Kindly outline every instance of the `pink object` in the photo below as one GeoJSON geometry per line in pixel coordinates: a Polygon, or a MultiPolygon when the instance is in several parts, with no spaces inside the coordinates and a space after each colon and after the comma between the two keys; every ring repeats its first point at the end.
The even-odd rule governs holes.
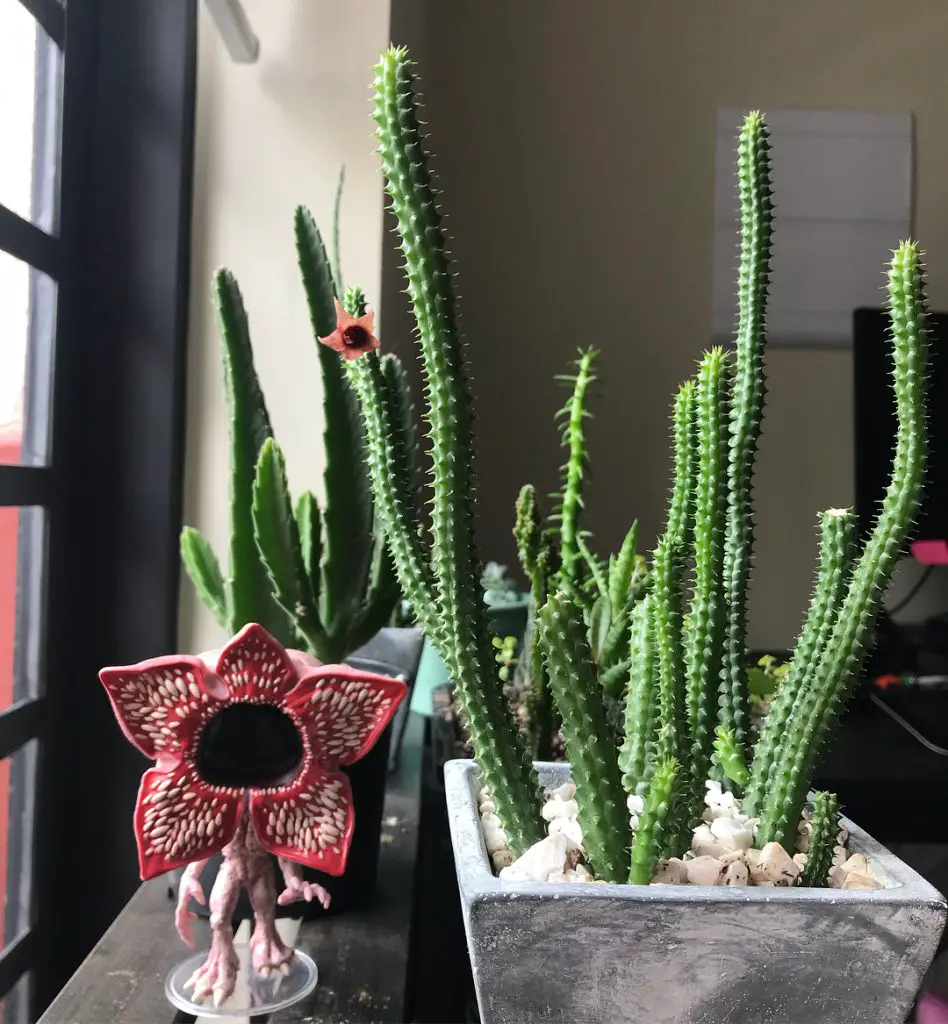
{"type": "Polygon", "coordinates": [[[210,896],[212,946],[205,965],[189,980],[198,1001],[213,993],[217,1006],[234,990],[237,962],[230,920],[241,888],[247,889],[257,924],[251,941],[253,966],[263,974],[286,967],[294,955],[274,931],[275,904],[316,899],[328,907],[329,895],[321,886],[303,881],[299,863],[337,876],[343,874],[354,827],[354,813],[349,779],[339,769],[366,756],[390,721],[407,690],[401,681],[339,665],[324,666],[303,652],[285,649],[259,625],[248,624],[219,652],[161,657],[125,667],[106,668],[99,672],[119,724],[131,742],[157,765],[142,777],[134,818],[141,877],[147,879],[188,864],[180,883],[176,924],[183,941],[192,944],[189,899],[205,902],[198,875],[213,853],[221,852],[224,858],[210,896]],[[269,855],[277,855],[286,888],[277,898],[269,855]]]}
{"type": "Polygon", "coordinates": [[[937,994],[931,993],[925,995],[920,998],[916,1009],[915,1024],[948,1024],[948,998],[937,994]]]}
{"type": "Polygon", "coordinates": [[[948,565],[948,540],[928,539],[930,540],[917,540],[912,543],[911,548],[912,555],[919,563],[927,565],[948,565]]]}
{"type": "Polygon", "coordinates": [[[321,343],[342,354],[345,359],[352,360],[369,351],[379,348],[380,342],[374,334],[374,313],[368,312],[361,317],[357,318],[348,313],[337,299],[335,303],[337,316],[337,327],[333,333],[319,339],[321,343]]]}

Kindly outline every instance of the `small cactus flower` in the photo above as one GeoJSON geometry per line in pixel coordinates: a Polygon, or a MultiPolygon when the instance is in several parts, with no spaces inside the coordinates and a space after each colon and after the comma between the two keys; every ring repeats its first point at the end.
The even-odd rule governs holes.
{"type": "Polygon", "coordinates": [[[343,355],[346,360],[353,360],[368,352],[379,348],[379,340],[374,334],[374,314],[371,310],[359,317],[354,317],[346,311],[340,302],[336,298],[337,327],[333,333],[325,337],[320,337],[319,341],[343,355]]]}

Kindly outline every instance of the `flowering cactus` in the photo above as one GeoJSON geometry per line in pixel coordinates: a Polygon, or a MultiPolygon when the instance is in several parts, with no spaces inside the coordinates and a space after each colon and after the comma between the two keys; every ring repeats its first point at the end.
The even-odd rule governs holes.
{"type": "MultiPolygon", "coordinates": [[[[909,241],[895,251],[888,279],[899,426],[891,484],[869,542],[855,557],[850,515],[826,512],[819,574],[803,632],[774,712],[755,751],[749,727],[745,600],[753,548],[752,479],[765,395],[763,364],[772,218],[768,129],[763,115],[752,112],[741,129],[738,150],[741,235],[736,352],[706,352],[696,376],[681,387],[674,405],[674,481],[665,525],[637,594],[631,594],[636,565],[634,528],[619,553],[604,563],[591,554],[577,525],[584,450],[580,442],[590,358],[581,359],[565,435],[569,450],[557,536],[545,534],[532,487],[520,493],[515,531],[525,571],[539,579],[538,645],[563,727],[590,861],[603,881],[650,882],[659,857],[683,854],[701,817],[708,776],[732,789],[760,819],[755,841],[792,847],[820,744],[852,688],[884,591],[918,505],[924,461],[925,301],[920,253],[909,241]],[[620,685],[604,671],[604,652],[615,642],[609,605],[624,607],[620,685]],[[628,828],[621,793],[635,797],[634,838],[628,828]],[[605,712],[614,695],[625,702],[623,723],[605,712]]],[[[376,117],[383,165],[402,246],[427,383],[427,418],[433,463],[432,539],[425,547],[414,495],[404,481],[405,439],[386,388],[377,352],[367,351],[344,363],[363,407],[371,482],[390,538],[401,584],[456,681],[479,765],[514,853],[539,837],[537,786],[490,662],[490,641],[478,593],[479,568],[472,532],[471,411],[451,278],[418,121],[411,63],[403,49],[384,53],[376,80],[376,117]]],[[[814,814],[818,835],[810,883],[821,884],[822,864],[836,806],[833,797],[820,796],[814,814]]],[[[364,298],[349,293],[339,330],[365,314],[364,298]]]]}

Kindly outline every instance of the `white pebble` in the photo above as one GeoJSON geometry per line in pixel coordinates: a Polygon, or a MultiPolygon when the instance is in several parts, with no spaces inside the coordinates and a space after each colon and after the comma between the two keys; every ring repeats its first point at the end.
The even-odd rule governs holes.
{"type": "Polygon", "coordinates": [[[672,858],[659,861],[658,869],[651,880],[653,884],[668,884],[675,885],[686,884],[688,880],[688,874],[684,861],[678,858],[672,858]]]}
{"type": "Polygon", "coordinates": [[[639,815],[643,813],[644,809],[644,797],[636,794],[630,794],[627,798],[627,808],[630,814],[635,815],[639,815]]]}
{"type": "Polygon", "coordinates": [[[532,846],[519,858],[500,872],[500,879],[524,881],[547,881],[552,873],[563,871],[567,856],[568,840],[563,834],[557,834],[548,836],[532,846]]]}
{"type": "Polygon", "coordinates": [[[721,883],[725,867],[719,859],[709,856],[700,856],[685,863],[689,883],[693,885],[717,885],[721,883]]]}
{"type": "Polygon", "coordinates": [[[734,817],[719,817],[712,822],[709,829],[712,836],[727,849],[748,849],[753,845],[754,835],[754,829],[749,819],[742,815],[734,817]]]}
{"type": "Polygon", "coordinates": [[[581,828],[578,821],[574,819],[561,818],[557,818],[550,822],[548,829],[549,835],[562,834],[568,839],[568,850],[583,850],[583,836],[581,828]]]}
{"type": "MultiPolygon", "coordinates": [[[[760,860],[756,870],[763,875],[764,880],[769,880],[776,885],[789,886],[795,883],[800,874],[801,870],[781,844],[774,842],[766,844],[762,850],[760,860]]],[[[754,877],[754,872],[752,868],[750,877],[754,877]]]]}
{"type": "Polygon", "coordinates": [[[749,876],[748,868],[744,862],[740,860],[736,860],[728,864],[724,874],[723,883],[728,886],[745,886],[748,884],[749,876]]]}
{"type": "Polygon", "coordinates": [[[573,799],[569,800],[551,799],[546,802],[543,806],[541,812],[542,817],[548,821],[559,818],[575,819],[578,815],[578,803],[573,799]]]}
{"type": "Polygon", "coordinates": [[[551,799],[567,801],[573,799],[577,790],[573,783],[566,783],[548,793],[551,799]]]}

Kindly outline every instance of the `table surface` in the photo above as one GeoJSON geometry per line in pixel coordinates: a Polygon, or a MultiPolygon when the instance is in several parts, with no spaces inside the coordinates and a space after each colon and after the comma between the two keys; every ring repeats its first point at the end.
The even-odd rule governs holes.
{"type": "MultiPolygon", "coordinates": [[[[295,945],[317,960],[321,980],[312,995],[292,1008],[255,1021],[269,1020],[275,1024],[343,1024],[347,1022],[399,1022],[404,1020],[409,931],[414,891],[414,865],[417,846],[423,736],[423,720],[413,714],[408,723],[398,770],[391,774],[384,807],[377,896],[371,907],[301,923],[295,945]]],[[[39,1024],[169,1024],[195,1019],[173,1009],[164,997],[164,981],[172,968],[189,954],[175,932],[167,879],[159,878],[143,884],[40,1020],[39,1024]]]]}

